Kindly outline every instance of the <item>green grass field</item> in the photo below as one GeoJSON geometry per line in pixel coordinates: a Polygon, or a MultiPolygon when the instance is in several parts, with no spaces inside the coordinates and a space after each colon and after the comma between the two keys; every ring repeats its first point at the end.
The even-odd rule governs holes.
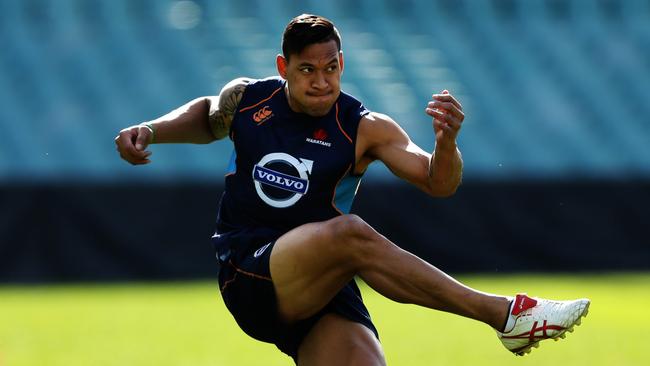
{"type": "MultiPolygon", "coordinates": [[[[239,330],[223,305],[216,284],[206,282],[180,282],[178,283],[56,286],[0,286],[0,366],[149,365],[265,365],[293,365],[291,359],[283,355],[272,346],[249,339],[239,330]]],[[[531,354],[522,358],[513,356],[502,347],[492,329],[480,323],[448,314],[390,302],[363,285],[364,296],[380,333],[389,365],[546,365],[650,365],[650,354],[646,348],[650,340],[650,274],[617,274],[613,275],[592,275],[460,276],[461,281],[482,291],[509,294],[525,290],[531,295],[558,298],[589,297],[592,301],[589,315],[576,331],[560,342],[546,341],[531,354]]]]}

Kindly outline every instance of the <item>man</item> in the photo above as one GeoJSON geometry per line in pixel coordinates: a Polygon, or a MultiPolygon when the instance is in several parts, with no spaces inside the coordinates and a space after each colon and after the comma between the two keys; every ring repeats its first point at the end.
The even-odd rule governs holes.
{"type": "Polygon", "coordinates": [[[518,295],[514,299],[476,291],[463,285],[421,259],[397,247],[349,211],[361,177],[371,162],[379,159],[394,173],[435,198],[453,195],[461,180],[462,160],[455,140],[464,118],[461,104],[447,91],[434,95],[424,111],[433,118],[436,146],[432,155],[415,145],[397,123],[388,116],[366,110],[360,102],[339,90],[344,64],[339,33],[329,19],[304,13],[289,22],[283,36],[282,53],[276,60],[279,77],[256,80],[240,78],[228,83],[217,97],[202,97],[150,122],[125,128],[115,139],[121,157],[134,165],[150,163],[150,152],[144,149],[151,143],[207,143],[229,136],[234,146],[213,240],[220,263],[219,281],[224,301],[241,328],[253,338],[273,343],[300,365],[384,365],[385,361],[376,331],[353,278],[358,276],[379,293],[398,302],[411,303],[476,319],[493,327],[507,349],[522,356],[544,339],[562,337],[587,314],[589,300],[558,302],[518,295]]]}

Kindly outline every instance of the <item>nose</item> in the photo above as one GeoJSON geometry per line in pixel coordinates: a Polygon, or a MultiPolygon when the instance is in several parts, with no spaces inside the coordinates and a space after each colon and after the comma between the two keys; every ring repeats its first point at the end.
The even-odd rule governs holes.
{"type": "Polygon", "coordinates": [[[326,89],[328,85],[328,83],[324,74],[322,71],[318,71],[314,73],[314,77],[312,81],[312,87],[315,89],[320,89],[318,90],[326,89]]]}

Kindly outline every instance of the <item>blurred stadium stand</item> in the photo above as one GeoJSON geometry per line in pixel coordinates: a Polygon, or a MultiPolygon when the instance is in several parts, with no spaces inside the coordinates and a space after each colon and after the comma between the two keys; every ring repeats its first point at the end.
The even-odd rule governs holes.
{"type": "MultiPolygon", "coordinates": [[[[99,234],[113,248],[127,247],[117,234],[106,240],[107,233],[132,222],[111,218],[110,204],[124,196],[133,201],[150,189],[168,198],[176,194],[206,205],[182,221],[188,226],[201,213],[200,238],[207,238],[232,144],[228,140],[204,146],[174,145],[152,147],[154,164],[135,168],[118,159],[112,139],[122,127],[159,116],[196,97],[215,93],[228,81],[238,76],[261,77],[275,74],[274,57],[280,50],[281,33],[290,18],[306,11],[332,18],[342,33],[346,65],[342,88],[363,100],[370,109],[389,114],[402,124],[414,141],[427,150],[434,148],[430,121],[422,112],[431,94],[447,88],[462,101],[467,117],[459,140],[465,162],[465,182],[469,188],[450,201],[432,201],[433,207],[455,208],[446,202],[458,203],[470,228],[485,228],[490,220],[476,212],[489,205],[504,205],[495,214],[523,236],[512,235],[511,241],[545,237],[546,225],[525,223],[557,215],[557,207],[543,207],[551,200],[560,204],[557,193],[583,197],[561,215],[556,234],[585,246],[593,239],[627,243],[631,267],[647,267],[647,237],[640,226],[648,220],[650,163],[650,0],[477,0],[433,1],[418,0],[302,1],[21,0],[0,0],[0,190],[1,217],[0,265],[9,263],[14,270],[0,270],[0,279],[19,277],[21,263],[33,270],[23,278],[41,279],[57,271],[32,271],[52,256],[38,249],[40,245],[59,243],[61,256],[79,245],[91,245],[99,234]],[[58,214],[69,218],[58,223],[72,227],[91,216],[104,223],[102,230],[69,231],[51,223],[58,214]],[[53,230],[32,234],[34,218],[53,230]],[[620,199],[605,198],[606,205],[593,204],[613,192],[626,196],[620,199]],[[604,236],[593,223],[614,225],[604,236]],[[529,206],[519,204],[532,193],[537,196],[529,206]],[[496,192],[500,200],[485,199],[486,192],[496,192]],[[83,207],[82,213],[70,214],[71,207],[83,207]],[[192,191],[209,195],[202,202],[192,191]],[[624,224],[612,215],[627,215],[624,224]],[[575,215],[587,215],[581,225],[575,215]]],[[[406,191],[380,164],[370,170],[366,182],[395,191],[406,191]]],[[[123,220],[139,220],[146,229],[182,207],[183,199],[146,219],[134,214],[123,220]]],[[[378,227],[392,226],[377,207],[368,211],[363,186],[358,207],[378,227]]],[[[447,230],[450,241],[507,240],[500,236],[469,236],[447,230]]],[[[147,239],[148,230],[134,228],[128,243],[147,239]]],[[[456,264],[451,258],[447,268],[460,270],[487,269],[456,264]]],[[[607,261],[595,261],[575,266],[594,270],[607,261]]],[[[164,271],[155,273],[192,274],[192,270],[164,271]]],[[[419,211],[425,218],[412,224],[419,225],[432,217],[419,211]]],[[[175,232],[165,238],[183,237],[175,232]]]]}
{"type": "MultiPolygon", "coordinates": [[[[647,0],[608,1],[494,0],[450,1],[312,1],[302,2],[238,1],[170,1],[2,0],[0,4],[2,22],[0,68],[0,121],[3,132],[0,147],[0,180],[66,179],[71,178],[99,180],[188,177],[213,179],[222,176],[231,147],[227,141],[207,147],[181,146],[154,148],[156,164],[136,170],[118,160],[112,148],[112,137],[125,125],[156,117],[197,96],[216,93],[223,84],[238,76],[264,77],[275,73],[274,57],[279,51],[281,33],[289,18],[301,12],[318,12],[335,20],[343,35],[346,64],[344,88],[361,99],[370,109],[388,113],[400,122],[416,142],[428,149],[433,146],[428,118],[422,112],[431,93],[447,88],[463,100],[468,118],[460,142],[466,158],[466,178],[477,179],[608,177],[650,177],[650,6],[647,0]]],[[[385,177],[386,170],[378,170],[376,176],[385,177]]]]}

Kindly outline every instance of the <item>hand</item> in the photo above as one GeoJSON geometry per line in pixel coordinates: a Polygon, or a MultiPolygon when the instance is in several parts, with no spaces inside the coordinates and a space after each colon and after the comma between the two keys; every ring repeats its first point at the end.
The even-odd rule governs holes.
{"type": "Polygon", "coordinates": [[[135,125],[121,130],[114,140],[117,146],[117,150],[120,154],[121,158],[134,165],[139,165],[151,163],[148,158],[151,154],[151,152],[145,150],[151,141],[153,136],[151,131],[148,127],[141,125],[135,125]]]}
{"type": "Polygon", "coordinates": [[[432,97],[433,100],[429,102],[425,111],[429,115],[433,117],[433,125],[436,138],[436,143],[445,145],[450,144],[455,147],[457,136],[464,118],[464,114],[462,111],[462,106],[447,90],[443,90],[440,94],[433,94],[432,97]]]}

